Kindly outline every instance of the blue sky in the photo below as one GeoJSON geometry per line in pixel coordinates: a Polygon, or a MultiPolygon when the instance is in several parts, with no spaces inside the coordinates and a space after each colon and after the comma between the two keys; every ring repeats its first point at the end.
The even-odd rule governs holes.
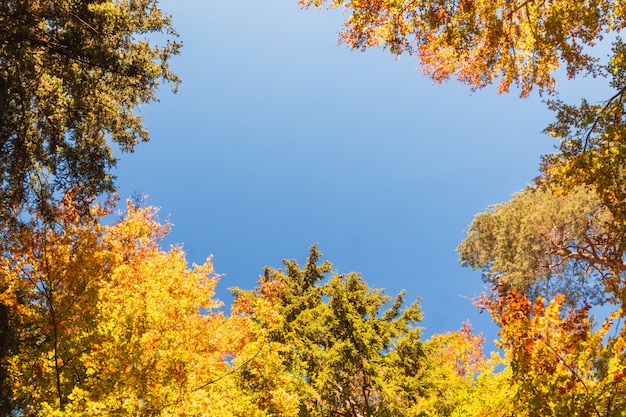
{"type": "Polygon", "coordinates": [[[417,62],[407,55],[396,61],[391,54],[377,50],[361,53],[337,44],[336,35],[342,24],[342,11],[301,10],[295,0],[166,1],[160,4],[171,15],[184,43],[183,52],[171,64],[184,80],[176,96],[163,89],[160,101],[140,109],[153,141],[139,145],[135,153],[122,155],[116,172],[121,199],[137,192],[147,194],[149,204],[161,207],[160,216],[175,225],[164,245],[183,244],[190,262],[202,263],[211,253],[217,273],[223,274],[217,296],[229,304],[228,287],[253,288],[264,266],[280,267],[283,258],[305,261],[309,246],[315,242],[339,272],[359,271],[370,286],[383,288],[392,295],[406,288],[408,301],[421,296],[426,336],[459,328],[467,318],[492,341],[497,335],[488,315],[479,315],[470,300],[484,290],[480,274],[459,266],[455,250],[473,216],[491,204],[507,201],[511,193],[521,190],[537,173],[540,155],[553,149],[554,141],[540,132],[552,118],[538,96],[522,100],[514,93],[497,96],[494,87],[471,94],[468,87],[454,82],[435,86],[416,69],[417,62]]]}

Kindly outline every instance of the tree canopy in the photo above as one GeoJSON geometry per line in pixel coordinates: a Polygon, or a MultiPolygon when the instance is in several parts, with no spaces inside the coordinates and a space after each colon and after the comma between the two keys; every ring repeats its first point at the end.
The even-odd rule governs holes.
{"type": "Polygon", "coordinates": [[[539,297],[533,302],[518,290],[501,287],[480,301],[480,305],[488,310],[500,328],[498,346],[504,351],[509,377],[504,383],[506,400],[494,415],[501,416],[567,416],[578,415],[618,417],[624,414],[626,386],[624,361],[626,334],[619,312],[610,313],[599,326],[589,313],[590,306],[564,309],[565,300],[563,295],[557,295],[549,300],[539,297]]]}
{"type": "Polygon", "coordinates": [[[533,187],[515,195],[511,201],[491,207],[485,212],[477,215],[469,228],[466,238],[458,248],[463,265],[483,270],[486,281],[508,285],[533,296],[541,295],[548,299],[559,293],[566,294],[570,306],[586,302],[600,303],[615,298],[610,296],[610,282],[618,280],[625,268],[622,256],[624,252],[623,244],[611,227],[612,217],[595,192],[586,187],[580,187],[564,195],[554,195],[551,191],[533,187]]]}
{"type": "Polygon", "coordinates": [[[189,265],[182,247],[161,248],[170,226],[158,221],[156,208],[129,201],[121,219],[105,224],[116,204],[112,200],[94,205],[93,199],[113,190],[113,143],[126,152],[149,137],[134,109],[153,100],[161,81],[179,83],[167,64],[180,47],[170,20],[153,0],[20,0],[0,3],[0,413],[10,416],[84,416],[88,415],[292,417],[501,416],[623,416],[626,405],[626,290],[624,286],[626,238],[625,132],[626,47],[618,36],[626,23],[626,3],[620,0],[516,2],[477,0],[300,0],[301,6],[344,6],[349,13],[340,39],[358,50],[381,45],[395,54],[409,53],[417,57],[426,74],[440,83],[454,76],[478,89],[498,81],[500,93],[518,84],[522,97],[534,91],[556,95],[555,70],[564,65],[568,78],[581,74],[606,77],[616,94],[599,104],[568,105],[554,98],[548,105],[558,117],[545,131],[561,140],[560,151],[544,157],[536,184],[476,216],[458,250],[463,264],[479,270],[492,287],[475,302],[490,314],[500,329],[497,345],[502,354],[485,355],[482,336],[464,322],[460,330],[422,339],[420,301],[406,305],[404,292],[392,297],[368,285],[359,273],[334,271],[331,262],[320,262],[321,253],[314,244],[303,267],[294,260],[283,261],[284,269],[266,268],[255,289],[233,289],[234,301],[228,317],[214,294],[218,280],[209,257],[203,265],[189,265]],[[607,36],[613,47],[608,62],[593,54],[594,46],[607,36]],[[602,303],[610,309],[596,322],[591,307],[602,303]]]}
{"type": "MultiPolygon", "coordinates": [[[[214,310],[221,305],[213,297],[216,280],[209,260],[205,265],[188,268],[181,248],[160,249],[158,242],[167,233],[168,225],[158,223],[155,208],[142,208],[130,203],[125,217],[112,226],[101,226],[100,220],[109,210],[104,206],[93,206],[91,216],[81,216],[81,207],[66,195],[57,214],[63,227],[59,229],[40,229],[34,224],[23,228],[14,239],[3,241],[0,274],[3,289],[1,301],[8,311],[15,338],[2,361],[4,373],[2,406],[4,415],[101,415],[110,413],[124,415],[190,415],[206,409],[206,401],[227,401],[220,384],[206,384],[227,372],[228,364],[225,360],[231,349],[218,333],[226,328],[223,315],[214,310]]],[[[231,331],[231,340],[238,337],[231,331]]]]}
{"type": "Polygon", "coordinates": [[[141,122],[141,117],[133,112],[137,106],[154,101],[161,80],[170,81],[175,88],[180,79],[169,69],[169,60],[180,48],[170,17],[160,11],[157,0],[19,0],[0,2],[0,221],[12,221],[27,208],[35,208],[50,217],[52,205],[68,190],[73,189],[77,200],[87,203],[103,193],[113,191],[113,177],[110,170],[115,164],[112,147],[113,142],[123,151],[132,151],[137,143],[150,139],[141,122]]]}
{"type": "Polygon", "coordinates": [[[476,88],[482,88],[499,79],[499,92],[508,91],[513,83],[520,86],[522,96],[527,96],[535,86],[541,91],[554,92],[556,85],[553,72],[561,65],[565,65],[569,78],[581,73],[597,75],[603,71],[602,64],[589,50],[609,32],[622,29],[626,23],[623,12],[624,4],[620,1],[596,0],[577,2],[566,0],[547,1],[433,0],[420,1],[406,0],[300,0],[299,5],[321,7],[327,4],[332,8],[344,7],[347,15],[340,40],[356,50],[380,46],[397,55],[407,53],[416,57],[424,72],[438,82],[447,81],[452,75],[476,88]]]}
{"type": "Polygon", "coordinates": [[[322,253],[313,245],[305,266],[301,268],[295,261],[284,261],[286,271],[267,269],[257,290],[252,292],[236,290],[237,302],[249,304],[260,298],[277,297],[281,323],[269,336],[270,341],[288,346],[283,351],[283,365],[295,378],[294,384],[299,395],[300,416],[321,416],[334,415],[357,416],[398,416],[409,415],[413,400],[418,394],[422,372],[427,360],[421,346],[420,337],[421,329],[416,326],[422,316],[418,302],[403,308],[404,294],[398,295],[388,309],[382,310],[392,299],[380,290],[370,288],[358,274],[333,274],[326,280],[325,275],[333,270],[330,263],[317,264],[322,253]]]}

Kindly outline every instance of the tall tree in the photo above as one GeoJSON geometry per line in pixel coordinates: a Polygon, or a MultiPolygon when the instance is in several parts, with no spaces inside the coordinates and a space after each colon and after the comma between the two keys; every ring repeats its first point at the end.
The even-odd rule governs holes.
{"type": "Polygon", "coordinates": [[[9,323],[16,331],[17,342],[2,360],[5,377],[3,384],[5,415],[28,416],[53,415],[78,415],[231,416],[240,398],[235,384],[227,377],[231,372],[230,360],[238,354],[249,326],[236,326],[228,322],[216,308],[220,305],[214,298],[215,276],[209,259],[204,265],[188,267],[183,250],[176,246],[164,252],[158,244],[170,227],[157,222],[155,208],[130,205],[123,219],[111,226],[102,226],[99,221],[109,211],[102,207],[92,207],[91,216],[82,216],[81,206],[66,195],[55,214],[63,226],[57,229],[37,228],[38,224],[24,225],[13,239],[2,241],[3,256],[0,265],[0,276],[5,287],[1,300],[9,312],[9,323]]]}
{"type": "Polygon", "coordinates": [[[404,294],[399,294],[387,310],[381,310],[392,299],[380,290],[370,289],[358,274],[339,275],[333,272],[326,280],[326,275],[332,271],[331,263],[318,264],[320,253],[314,245],[303,269],[294,261],[284,261],[287,271],[267,269],[258,289],[252,292],[236,291],[237,299],[256,300],[277,293],[280,297],[281,325],[268,335],[268,342],[277,343],[287,346],[281,352],[284,367],[297,379],[294,387],[300,396],[300,416],[397,416],[408,415],[412,400],[419,395],[419,376],[426,360],[420,339],[420,329],[415,326],[422,317],[418,302],[404,308],[404,294]]]}
{"type": "Polygon", "coordinates": [[[161,80],[172,82],[175,88],[179,80],[169,68],[169,61],[180,49],[170,18],[159,9],[157,0],[2,0],[0,4],[0,132],[0,220],[4,222],[13,220],[28,207],[34,207],[49,220],[52,215],[51,205],[67,191],[74,187],[75,200],[87,203],[96,196],[113,190],[113,177],[109,171],[115,164],[111,144],[116,143],[122,151],[132,151],[138,142],[149,138],[140,116],[132,112],[139,105],[153,101],[161,80]],[[156,43],[155,38],[163,41],[161,45],[156,43]]]}
{"type": "MultiPolygon", "coordinates": [[[[33,230],[34,218],[60,232],[66,220],[56,217],[61,211],[57,207],[68,192],[81,208],[82,215],[89,215],[91,201],[101,193],[113,191],[111,168],[115,165],[112,144],[116,143],[122,151],[132,151],[139,140],[148,140],[148,134],[134,110],[139,105],[154,101],[161,80],[171,82],[175,89],[180,79],[169,69],[170,58],[178,53],[180,46],[170,18],[159,9],[157,0],[2,0],[0,5],[0,232],[5,242],[28,229],[33,230]],[[162,44],[155,43],[154,38],[162,39],[162,44]],[[23,220],[28,225],[17,225],[23,220]]],[[[8,324],[16,319],[6,300],[12,296],[11,277],[0,274],[0,359],[3,364],[21,336],[8,324]]],[[[11,398],[4,383],[6,367],[0,365],[0,393],[3,399],[11,398]]],[[[11,251],[16,248],[5,244],[1,250],[7,259],[22,256],[11,251]]],[[[6,412],[11,406],[3,402],[0,408],[6,412]]],[[[46,234],[40,229],[38,240],[46,234]]],[[[27,298],[32,294],[21,294],[27,298]]]]}
{"type": "Polygon", "coordinates": [[[493,206],[483,213],[477,215],[470,226],[465,239],[458,248],[462,264],[477,269],[482,269],[484,278],[491,284],[497,283],[518,289],[531,298],[541,295],[547,300],[559,293],[565,294],[568,304],[601,303],[609,301],[620,305],[623,291],[621,278],[626,270],[623,255],[626,244],[612,226],[613,217],[594,190],[580,185],[566,194],[558,195],[549,190],[532,187],[514,195],[511,201],[493,206]]]}
{"type": "Polygon", "coordinates": [[[626,304],[626,288],[623,284],[624,270],[624,242],[614,225],[614,217],[594,190],[584,186],[578,186],[565,193],[556,193],[552,190],[533,187],[515,195],[511,201],[493,207],[475,218],[464,241],[459,247],[462,263],[483,270],[487,280],[495,285],[495,291],[481,300],[480,305],[488,311],[500,327],[499,347],[503,349],[510,378],[502,382],[507,387],[508,397],[514,405],[503,416],[568,415],[618,416],[623,414],[626,385],[624,377],[624,327],[622,323],[626,304]],[[590,304],[607,303],[602,312],[603,325],[597,326],[590,312],[590,304]]]}

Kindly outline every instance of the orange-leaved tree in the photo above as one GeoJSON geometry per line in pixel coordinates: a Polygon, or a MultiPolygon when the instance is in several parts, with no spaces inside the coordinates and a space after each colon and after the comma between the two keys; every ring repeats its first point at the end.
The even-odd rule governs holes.
{"type": "Polygon", "coordinates": [[[489,296],[483,297],[479,304],[490,312],[501,329],[499,345],[504,351],[511,376],[509,380],[514,412],[508,415],[523,416],[622,416],[626,405],[626,333],[619,319],[620,312],[609,314],[601,326],[595,325],[589,314],[589,306],[564,310],[564,296],[558,295],[548,302],[540,297],[533,303],[522,293],[514,289],[500,287],[489,296]]]}
{"type": "Polygon", "coordinates": [[[521,93],[524,97],[536,86],[542,91],[553,92],[556,84],[553,73],[561,65],[566,65],[568,77],[572,77],[582,72],[596,75],[602,72],[601,65],[589,50],[608,32],[621,29],[626,23],[623,1],[595,0],[573,2],[568,0],[544,1],[468,0],[428,0],[424,1],[404,0],[300,0],[299,5],[321,7],[326,4],[333,8],[344,7],[347,15],[339,40],[356,49],[382,46],[397,55],[407,53],[417,57],[424,72],[438,82],[446,81],[453,75],[476,88],[482,88],[499,79],[499,92],[508,91],[512,83],[521,86],[521,93]]]}

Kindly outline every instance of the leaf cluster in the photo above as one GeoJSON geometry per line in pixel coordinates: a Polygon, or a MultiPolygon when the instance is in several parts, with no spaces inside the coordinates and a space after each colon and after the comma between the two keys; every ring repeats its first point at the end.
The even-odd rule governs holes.
{"type": "Polygon", "coordinates": [[[317,264],[321,252],[313,245],[306,264],[303,269],[294,261],[284,261],[286,271],[267,269],[254,293],[236,291],[237,298],[271,299],[277,294],[274,290],[279,289],[277,300],[281,317],[280,325],[268,333],[269,341],[286,346],[281,352],[282,362],[288,372],[294,376],[300,403],[300,415],[313,416],[338,415],[380,416],[393,415],[405,415],[413,398],[417,395],[417,377],[426,361],[420,340],[420,329],[416,326],[422,316],[418,302],[405,307],[403,292],[396,297],[390,307],[383,311],[384,306],[392,300],[380,290],[371,289],[357,273],[339,275],[333,272],[329,278],[324,277],[333,270],[330,263],[317,264]]]}
{"type": "Polygon", "coordinates": [[[481,306],[489,310],[501,329],[500,347],[505,351],[505,358],[510,367],[511,377],[509,382],[515,415],[546,415],[563,416],[576,415],[601,416],[623,416],[626,385],[624,381],[624,327],[619,325],[619,313],[608,315],[601,327],[596,326],[589,314],[589,305],[564,311],[565,297],[560,295],[548,301],[540,297],[533,303],[525,295],[513,289],[499,287],[489,296],[482,299],[481,306]],[[611,329],[616,334],[610,335],[611,329]]]}
{"type": "Polygon", "coordinates": [[[522,291],[533,298],[541,294],[544,298],[550,298],[559,293],[565,294],[570,305],[575,305],[584,302],[602,303],[608,299],[614,299],[608,286],[612,280],[621,276],[624,270],[622,242],[610,226],[613,218],[595,192],[586,187],[579,187],[563,195],[557,195],[550,191],[530,186],[522,192],[515,194],[509,202],[493,206],[483,213],[477,215],[468,229],[466,238],[457,249],[460,254],[460,264],[482,270],[484,278],[488,283],[505,285],[522,291]]]}
{"type": "Polygon", "coordinates": [[[49,415],[217,415],[204,412],[213,400],[226,401],[225,388],[218,384],[206,384],[228,370],[229,365],[224,359],[228,340],[219,334],[226,328],[222,314],[213,310],[221,305],[213,298],[216,279],[210,262],[188,269],[182,249],[175,247],[162,251],[157,243],[169,227],[157,222],[155,209],[130,205],[123,219],[111,226],[102,226],[99,220],[110,211],[104,206],[93,206],[91,216],[82,216],[80,205],[65,197],[57,215],[63,227],[50,229],[35,222],[22,226],[17,234],[8,234],[2,245],[3,257],[0,266],[1,303],[8,312],[8,324],[16,340],[2,358],[3,384],[9,395],[3,399],[6,415],[32,416],[49,415]]]}
{"type": "Polygon", "coordinates": [[[169,69],[169,59],[178,53],[181,44],[174,41],[176,34],[171,24],[171,19],[160,10],[155,0],[91,0],[85,1],[63,0],[19,0],[0,2],[0,143],[0,221],[14,221],[26,208],[35,207],[50,222],[53,218],[52,207],[65,192],[74,189],[78,201],[88,203],[101,194],[113,191],[113,178],[109,170],[116,164],[111,145],[115,143],[124,151],[132,151],[137,143],[149,139],[146,129],[142,126],[141,117],[133,112],[137,106],[154,101],[161,80],[169,81],[176,87],[180,79],[169,69]],[[166,41],[162,46],[155,43],[155,34],[166,41]]]}
{"type": "Polygon", "coordinates": [[[555,93],[556,82],[553,73],[559,66],[566,66],[568,78],[581,73],[599,75],[602,67],[589,51],[606,33],[624,26],[624,15],[620,14],[621,4],[605,0],[588,0],[576,3],[566,0],[548,1],[432,0],[425,1],[405,0],[374,0],[348,1],[300,0],[299,5],[321,7],[326,4],[332,8],[344,7],[346,11],[345,29],[339,35],[340,40],[353,48],[362,50],[377,46],[386,48],[395,55],[407,53],[417,58],[424,73],[437,82],[443,82],[454,76],[475,88],[483,88],[499,79],[499,92],[509,91],[512,84],[520,85],[522,96],[527,96],[533,88],[555,93]]]}

